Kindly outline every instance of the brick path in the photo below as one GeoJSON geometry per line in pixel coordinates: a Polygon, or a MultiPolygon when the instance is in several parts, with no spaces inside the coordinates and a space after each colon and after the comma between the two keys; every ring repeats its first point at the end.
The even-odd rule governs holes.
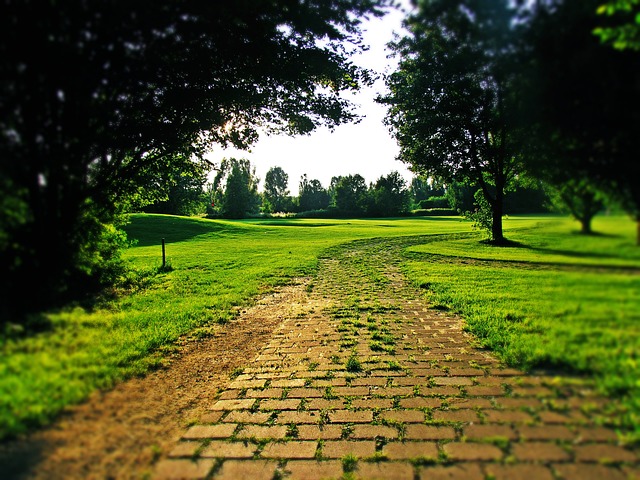
{"type": "Polygon", "coordinates": [[[243,372],[231,380],[205,417],[186,430],[169,455],[158,463],[155,479],[195,478],[268,480],[275,479],[528,479],[621,479],[640,478],[639,450],[623,446],[614,430],[606,426],[606,413],[614,401],[597,395],[587,380],[529,375],[503,366],[488,352],[475,347],[473,338],[463,330],[463,323],[452,315],[428,309],[419,291],[407,284],[398,269],[392,241],[356,243],[332,253],[332,258],[323,259],[311,293],[294,318],[286,318],[256,359],[248,359],[243,372]]]}

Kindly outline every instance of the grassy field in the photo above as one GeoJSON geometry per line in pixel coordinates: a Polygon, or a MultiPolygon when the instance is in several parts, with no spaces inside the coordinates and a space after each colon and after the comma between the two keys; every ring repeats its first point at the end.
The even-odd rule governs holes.
{"type": "MultiPolygon", "coordinates": [[[[151,215],[135,215],[127,229],[129,238],[137,241],[125,254],[135,267],[146,274],[144,286],[90,310],[78,307],[47,313],[50,328],[29,336],[2,339],[0,358],[0,439],[49,422],[66,405],[81,401],[92,391],[156,367],[182,335],[207,336],[209,326],[229,321],[257,295],[297,277],[314,275],[320,254],[341,243],[370,238],[425,235],[424,244],[408,248],[403,261],[405,271],[416,284],[421,285],[435,306],[462,313],[482,342],[515,366],[551,366],[595,373],[610,393],[637,392],[640,310],[640,248],[633,246],[633,224],[624,217],[598,219],[594,227],[607,235],[585,237],[575,234],[577,224],[557,217],[516,217],[505,220],[506,236],[522,244],[518,247],[489,247],[479,242],[481,235],[472,231],[470,223],[457,218],[440,217],[374,220],[268,220],[218,221],[151,215]],[[169,268],[161,272],[161,238],[165,238],[169,268]]],[[[629,399],[630,412],[626,422],[637,422],[640,406],[629,399]]]]}
{"type": "Polygon", "coordinates": [[[469,330],[478,337],[483,345],[495,351],[509,364],[526,368],[538,368],[595,374],[599,386],[609,395],[624,397],[628,412],[621,417],[626,426],[635,427],[640,437],[640,248],[634,245],[634,224],[621,217],[600,217],[594,224],[595,230],[603,234],[584,237],[575,233],[566,221],[547,222],[536,228],[517,228],[518,222],[527,223],[533,219],[512,219],[508,223],[512,229],[507,236],[519,246],[496,248],[480,243],[474,238],[435,241],[408,248],[405,271],[415,283],[427,289],[427,296],[435,307],[455,311],[466,319],[469,330]]]}
{"type": "Polygon", "coordinates": [[[154,272],[161,266],[161,239],[165,238],[167,259],[172,270],[147,277],[145,287],[92,310],[76,307],[45,314],[51,327],[34,335],[3,340],[0,355],[0,439],[49,422],[64,406],[81,401],[95,388],[106,388],[121,379],[140,374],[160,364],[180,336],[188,334],[198,336],[207,335],[207,325],[229,321],[236,315],[240,306],[248,304],[255,296],[299,276],[311,275],[315,271],[318,255],[328,247],[352,240],[380,236],[461,232],[470,232],[470,225],[456,218],[384,220],[287,220],[216,221],[153,215],[134,215],[127,229],[129,238],[137,242],[125,255],[141,271],[154,272]]]}

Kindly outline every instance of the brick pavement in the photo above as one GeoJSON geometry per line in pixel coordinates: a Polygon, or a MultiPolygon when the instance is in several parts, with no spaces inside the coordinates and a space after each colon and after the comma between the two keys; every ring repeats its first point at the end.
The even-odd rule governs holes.
{"type": "Polygon", "coordinates": [[[640,478],[640,458],[638,450],[624,445],[606,418],[616,400],[600,397],[586,379],[526,374],[503,366],[491,353],[476,347],[461,320],[449,314],[429,309],[418,291],[405,282],[390,251],[381,253],[382,246],[363,243],[334,253],[323,261],[311,293],[295,318],[285,318],[256,359],[248,359],[242,374],[232,379],[200,423],[189,427],[166,457],[160,460],[154,475],[158,480],[183,478],[244,479],[502,479],[602,479],[611,480],[640,478]],[[364,276],[361,271],[376,267],[378,271],[364,276]]]}

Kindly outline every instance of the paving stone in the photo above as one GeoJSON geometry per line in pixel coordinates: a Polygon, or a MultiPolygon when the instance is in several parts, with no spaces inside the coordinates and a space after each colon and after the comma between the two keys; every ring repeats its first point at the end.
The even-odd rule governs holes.
{"type": "Polygon", "coordinates": [[[613,442],[618,440],[618,435],[612,430],[600,427],[593,427],[589,428],[586,427],[582,428],[577,428],[577,438],[579,441],[590,442],[613,442]]]}
{"type": "Polygon", "coordinates": [[[227,390],[223,392],[218,396],[218,400],[225,400],[236,399],[240,397],[240,390],[227,390]]]}
{"type": "Polygon", "coordinates": [[[286,399],[282,400],[269,399],[265,400],[262,400],[259,406],[260,410],[295,410],[299,407],[301,400],[299,399],[286,399]]]}
{"type": "Polygon", "coordinates": [[[354,479],[373,480],[414,480],[414,469],[411,464],[401,463],[377,463],[359,462],[356,471],[354,473],[354,479]]]}
{"type": "Polygon", "coordinates": [[[349,454],[353,455],[359,458],[371,457],[375,452],[375,441],[328,441],[330,440],[324,442],[322,449],[322,456],[326,458],[341,458],[349,454]]]}
{"type": "Polygon", "coordinates": [[[287,398],[321,398],[324,394],[324,390],[320,389],[308,388],[292,388],[287,394],[287,398]]]}
{"type": "Polygon", "coordinates": [[[204,447],[200,454],[201,457],[211,457],[235,459],[246,458],[252,458],[257,448],[257,446],[253,444],[244,442],[236,442],[212,441],[204,447]]]}
{"type": "Polygon", "coordinates": [[[457,376],[455,377],[437,377],[433,379],[435,385],[473,385],[473,381],[468,377],[457,376]]]}
{"type": "Polygon", "coordinates": [[[259,455],[264,458],[276,458],[299,459],[310,459],[314,458],[317,446],[317,442],[313,441],[291,441],[284,443],[273,443],[267,444],[259,455]]]}
{"type": "Polygon", "coordinates": [[[455,430],[451,427],[445,427],[417,424],[410,424],[406,426],[405,439],[428,440],[456,439],[455,430]]]}
{"type": "Polygon", "coordinates": [[[267,398],[271,399],[273,398],[278,399],[282,397],[284,390],[280,388],[267,388],[263,390],[250,389],[246,392],[245,396],[248,398],[263,398],[267,399],[267,398]]]}
{"type": "Polygon", "coordinates": [[[577,435],[565,426],[555,425],[546,425],[544,426],[518,426],[517,429],[520,435],[523,440],[558,440],[569,441],[573,440],[577,435]]]}
{"type": "Polygon", "coordinates": [[[201,417],[200,418],[200,423],[206,424],[207,423],[215,423],[219,422],[226,412],[222,411],[212,411],[207,413],[206,413],[201,417]]]}
{"type": "Polygon", "coordinates": [[[501,459],[503,456],[503,452],[496,446],[483,443],[470,443],[453,442],[444,444],[442,448],[447,457],[455,461],[493,461],[501,459]]]}
{"type": "Polygon", "coordinates": [[[297,425],[306,424],[317,424],[321,420],[321,416],[319,411],[294,411],[291,410],[287,411],[283,411],[278,414],[276,421],[279,424],[288,424],[292,423],[297,425]]]}
{"type": "Polygon", "coordinates": [[[483,413],[485,422],[490,423],[528,423],[534,421],[530,414],[522,411],[512,410],[507,410],[503,411],[499,410],[484,410],[483,413]]]}
{"type": "Polygon", "coordinates": [[[500,386],[470,386],[465,389],[467,394],[471,396],[500,396],[504,394],[504,389],[500,386]]]}
{"type": "Polygon", "coordinates": [[[223,463],[221,468],[213,478],[217,480],[237,480],[241,479],[262,480],[272,480],[278,465],[276,461],[260,460],[228,460],[223,463]]]}
{"type": "Polygon", "coordinates": [[[340,439],[342,436],[342,431],[343,429],[341,425],[325,425],[321,426],[315,425],[298,425],[298,434],[297,438],[302,440],[323,439],[340,439]]]}
{"type": "Polygon", "coordinates": [[[615,468],[601,465],[569,464],[558,464],[552,466],[558,477],[564,480],[629,480],[629,477],[619,470],[615,468]]]}
{"type": "Polygon", "coordinates": [[[460,408],[473,409],[478,408],[482,409],[489,408],[494,408],[493,404],[491,399],[485,398],[471,398],[457,397],[447,398],[447,402],[450,408],[460,408]]]}
{"type": "Polygon", "coordinates": [[[381,425],[360,425],[354,425],[353,430],[352,437],[358,439],[367,439],[379,437],[393,439],[398,437],[398,430],[393,427],[381,425]]]}
{"type": "Polygon", "coordinates": [[[235,430],[237,426],[236,424],[218,424],[216,425],[197,425],[190,427],[182,437],[184,439],[203,439],[226,438],[231,436],[235,430]]]}
{"type": "Polygon", "coordinates": [[[378,409],[391,408],[393,405],[393,399],[385,398],[374,398],[370,399],[356,399],[352,400],[351,404],[353,408],[378,409]]]}
{"type": "Polygon", "coordinates": [[[261,388],[265,386],[267,381],[266,379],[237,379],[230,383],[228,389],[242,389],[261,388]]]}
{"type": "Polygon", "coordinates": [[[364,396],[369,394],[369,388],[361,386],[359,387],[338,387],[334,389],[335,395],[340,396],[364,396]]]}
{"type": "Polygon", "coordinates": [[[377,396],[385,397],[408,396],[414,395],[414,387],[387,387],[386,388],[374,387],[371,388],[371,394],[377,396]]]}
{"type": "Polygon", "coordinates": [[[419,480],[485,480],[485,476],[482,471],[479,465],[475,464],[458,464],[460,465],[448,466],[433,466],[423,467],[419,469],[419,480]]]}
{"type": "Polygon", "coordinates": [[[523,464],[519,465],[510,465],[488,464],[485,467],[485,472],[495,480],[554,480],[554,476],[548,467],[540,465],[527,465],[523,464]]]}
{"type": "Polygon", "coordinates": [[[434,421],[453,422],[478,422],[479,418],[477,412],[473,410],[465,409],[460,409],[458,410],[438,410],[434,411],[432,417],[434,421]]]}
{"type": "Polygon", "coordinates": [[[215,465],[215,460],[204,459],[196,460],[170,459],[172,460],[161,460],[156,467],[154,479],[159,480],[198,479],[203,479],[207,477],[215,465]]]}
{"type": "Polygon", "coordinates": [[[286,478],[289,480],[331,479],[337,479],[342,477],[343,470],[342,463],[336,460],[322,461],[294,460],[287,462],[285,469],[289,474],[286,478]]]}
{"type": "Polygon", "coordinates": [[[344,400],[340,399],[334,399],[330,400],[321,398],[313,398],[315,399],[310,399],[306,406],[307,409],[312,410],[321,410],[340,409],[344,408],[344,400]]]}
{"type": "Polygon", "coordinates": [[[416,397],[406,398],[400,399],[400,406],[404,408],[439,408],[442,404],[442,400],[438,398],[416,397]]]}
{"type": "Polygon", "coordinates": [[[235,410],[230,412],[226,415],[222,421],[226,423],[252,423],[259,424],[267,422],[271,415],[270,413],[262,412],[253,412],[245,410],[235,410]]]}
{"type": "Polygon", "coordinates": [[[393,421],[397,422],[406,423],[420,423],[424,422],[425,418],[424,412],[417,410],[391,410],[389,411],[385,411],[380,413],[379,418],[383,420],[393,421]]]}
{"type": "Polygon", "coordinates": [[[384,445],[382,452],[388,458],[391,460],[398,460],[424,458],[429,459],[437,459],[439,455],[437,445],[435,442],[414,442],[409,441],[405,442],[391,442],[384,445]]]}
{"type": "Polygon", "coordinates": [[[236,434],[237,438],[242,438],[246,439],[253,438],[257,438],[264,439],[262,438],[280,439],[285,438],[287,431],[287,427],[278,425],[274,426],[250,425],[246,425],[241,431],[236,434]]]}
{"type": "Polygon", "coordinates": [[[367,423],[373,421],[373,411],[369,410],[358,411],[344,410],[334,410],[328,413],[330,422],[335,423],[367,423]]]}
{"type": "Polygon", "coordinates": [[[286,388],[305,387],[305,379],[281,379],[279,380],[275,380],[271,382],[270,387],[286,388]]]}
{"type": "Polygon", "coordinates": [[[593,444],[591,445],[580,445],[574,447],[575,457],[577,461],[588,462],[603,462],[607,461],[616,462],[634,462],[638,460],[637,455],[622,447],[613,445],[601,444],[593,444]]]}
{"type": "Polygon", "coordinates": [[[215,410],[219,411],[224,410],[238,410],[251,409],[256,401],[255,399],[234,399],[230,400],[218,400],[214,405],[210,407],[211,410],[215,410]]]}
{"type": "Polygon", "coordinates": [[[554,443],[546,442],[525,442],[527,443],[516,444],[512,444],[511,449],[512,454],[519,460],[528,461],[565,461],[570,459],[570,455],[562,448],[554,443]]]}
{"type": "Polygon", "coordinates": [[[175,445],[169,454],[169,457],[193,457],[196,452],[201,448],[202,442],[198,441],[181,441],[175,445]]]}

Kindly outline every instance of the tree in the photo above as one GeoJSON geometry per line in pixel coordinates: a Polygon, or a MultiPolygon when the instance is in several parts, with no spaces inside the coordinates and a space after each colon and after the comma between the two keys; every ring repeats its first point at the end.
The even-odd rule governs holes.
{"type": "Polygon", "coordinates": [[[271,212],[284,212],[287,205],[289,192],[288,189],[288,175],[281,167],[272,167],[267,172],[265,177],[264,192],[264,196],[266,207],[266,211],[271,212]]]}
{"type": "Polygon", "coordinates": [[[225,158],[221,162],[220,166],[211,186],[213,203],[218,214],[226,218],[237,219],[244,218],[249,214],[257,212],[260,202],[260,197],[257,190],[259,181],[255,174],[255,169],[248,159],[225,158]]]}
{"type": "Polygon", "coordinates": [[[511,87],[515,74],[516,29],[513,25],[514,15],[507,0],[477,0],[471,1],[425,0],[418,3],[418,10],[405,22],[410,34],[390,43],[390,47],[399,59],[397,70],[386,78],[389,93],[377,99],[388,107],[385,121],[400,146],[399,159],[409,164],[415,173],[441,178],[447,183],[453,180],[470,181],[480,189],[491,210],[490,234],[494,243],[504,242],[502,227],[504,193],[521,169],[516,128],[512,121],[515,98],[511,87]]]}
{"type": "Polygon", "coordinates": [[[365,213],[366,209],[367,194],[368,190],[365,180],[360,174],[344,176],[333,177],[331,181],[333,196],[333,202],[340,215],[345,216],[361,216],[365,213]]]}
{"type": "Polygon", "coordinates": [[[445,193],[443,186],[438,184],[438,182],[431,178],[425,176],[417,175],[412,178],[409,188],[410,196],[412,201],[415,206],[418,206],[422,200],[426,200],[434,196],[438,197],[444,195],[445,193]]]}
{"type": "Polygon", "coordinates": [[[408,211],[409,203],[409,193],[406,187],[406,182],[397,171],[393,171],[386,176],[381,176],[371,187],[369,192],[371,203],[369,210],[369,215],[381,217],[391,217],[403,215],[408,211]]]}
{"type": "Polygon", "coordinates": [[[157,193],[157,198],[152,204],[141,207],[144,212],[187,216],[202,213],[206,210],[207,200],[204,187],[207,180],[207,176],[210,171],[210,166],[205,163],[192,163],[192,170],[188,171],[184,169],[178,171],[168,170],[161,173],[163,178],[159,178],[149,190],[157,193]]]}
{"type": "Polygon", "coordinates": [[[640,0],[611,0],[597,7],[597,14],[608,17],[607,26],[598,26],[592,31],[599,37],[602,42],[610,45],[614,48],[620,50],[630,49],[640,51],[640,0]]]}
{"type": "Polygon", "coordinates": [[[389,0],[256,1],[252,0],[142,2],[36,2],[32,0],[6,0],[0,7],[0,154],[3,160],[0,166],[0,195],[18,204],[19,220],[2,223],[9,247],[0,252],[3,275],[0,304],[5,305],[29,289],[31,299],[42,299],[66,289],[71,278],[93,276],[98,269],[103,226],[113,222],[131,195],[138,195],[146,178],[162,171],[169,163],[178,170],[182,161],[200,161],[213,144],[249,147],[261,132],[308,133],[321,124],[332,127],[356,118],[352,105],[339,94],[372,82],[370,74],[349,61],[350,55],[359,50],[360,22],[367,15],[381,16],[389,0]],[[96,261],[82,265],[80,256],[92,251],[96,261]]]}
{"type": "Polygon", "coordinates": [[[553,206],[560,211],[568,211],[574,218],[580,222],[582,234],[592,234],[591,222],[594,216],[604,208],[603,194],[587,179],[571,179],[558,186],[551,186],[549,190],[549,196],[553,206]]]}
{"type": "Polygon", "coordinates": [[[329,207],[330,197],[326,189],[322,185],[320,181],[316,179],[308,180],[307,176],[305,173],[301,178],[299,185],[299,207],[302,212],[314,210],[321,210],[329,207]]]}
{"type": "Polygon", "coordinates": [[[576,191],[576,187],[603,192],[621,204],[638,223],[638,245],[640,243],[640,166],[637,155],[636,137],[640,127],[640,82],[640,60],[635,52],[614,50],[603,44],[591,33],[601,20],[596,12],[600,0],[549,0],[537,2],[527,23],[528,66],[520,90],[523,101],[523,114],[530,141],[525,143],[529,170],[561,191],[576,191]]]}

